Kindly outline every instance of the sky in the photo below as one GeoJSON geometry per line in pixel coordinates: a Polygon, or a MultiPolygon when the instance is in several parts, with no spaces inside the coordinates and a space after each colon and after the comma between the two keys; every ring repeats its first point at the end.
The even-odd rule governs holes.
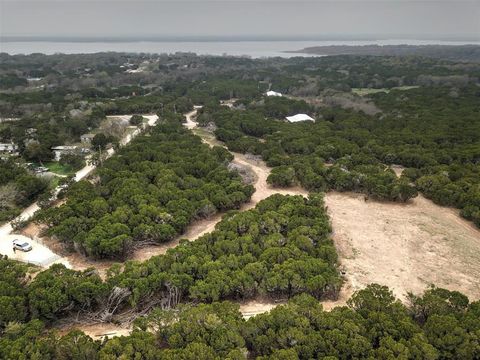
{"type": "Polygon", "coordinates": [[[210,36],[227,37],[232,36],[263,37],[316,37],[321,38],[371,35],[387,37],[443,38],[454,37],[466,37],[480,40],[480,0],[465,1],[407,0],[346,1],[228,0],[205,1],[201,0],[151,1],[137,0],[124,1],[112,0],[58,0],[54,1],[34,0],[0,0],[0,36],[108,37],[131,37],[210,36]]]}

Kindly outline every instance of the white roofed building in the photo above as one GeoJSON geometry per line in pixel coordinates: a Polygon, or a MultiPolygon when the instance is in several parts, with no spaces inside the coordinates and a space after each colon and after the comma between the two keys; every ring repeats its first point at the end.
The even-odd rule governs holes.
{"type": "Polygon", "coordinates": [[[267,91],[266,94],[266,96],[270,97],[274,96],[272,97],[282,97],[283,95],[281,93],[273,91],[267,91]]]}
{"type": "Polygon", "coordinates": [[[295,123],[293,122],[310,121],[315,121],[313,118],[306,114],[297,114],[293,116],[287,116],[286,119],[290,122],[295,123]]]}
{"type": "Polygon", "coordinates": [[[91,143],[92,139],[94,138],[95,134],[87,133],[88,134],[84,134],[80,136],[81,142],[84,143],[91,143]]]}
{"type": "Polygon", "coordinates": [[[58,146],[50,148],[54,154],[54,159],[55,161],[59,161],[60,160],[62,155],[68,154],[72,154],[76,152],[77,148],[77,146],[58,146]]]}

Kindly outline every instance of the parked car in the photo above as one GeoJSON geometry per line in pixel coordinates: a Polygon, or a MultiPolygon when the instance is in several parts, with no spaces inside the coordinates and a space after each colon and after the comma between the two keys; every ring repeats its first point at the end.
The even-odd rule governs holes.
{"type": "Polygon", "coordinates": [[[13,240],[13,245],[14,249],[22,251],[27,252],[32,250],[32,246],[27,242],[23,240],[22,240],[17,239],[13,240]]]}
{"type": "Polygon", "coordinates": [[[49,171],[49,169],[45,167],[41,166],[40,166],[34,169],[35,174],[36,173],[44,173],[49,171]]]}

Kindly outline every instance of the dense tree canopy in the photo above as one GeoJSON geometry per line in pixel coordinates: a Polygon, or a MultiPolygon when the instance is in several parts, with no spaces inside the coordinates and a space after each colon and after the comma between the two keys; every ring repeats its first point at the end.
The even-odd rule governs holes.
{"type": "Polygon", "coordinates": [[[48,181],[38,177],[30,173],[23,167],[18,165],[12,160],[4,160],[0,159],[0,223],[7,220],[10,220],[20,213],[22,207],[29,205],[32,202],[40,195],[46,191],[48,186],[48,181]]]}
{"type": "Polygon", "coordinates": [[[454,206],[460,208],[464,217],[480,225],[479,180],[480,143],[479,100],[480,93],[476,87],[466,86],[453,89],[445,87],[421,88],[404,91],[394,91],[372,95],[376,104],[384,113],[373,116],[338,108],[320,109],[316,123],[311,122],[291,124],[280,121],[275,113],[271,113],[267,105],[260,102],[251,102],[245,111],[231,110],[224,107],[208,106],[203,109],[201,117],[215,123],[217,137],[226,143],[231,150],[259,154],[274,168],[269,178],[270,183],[277,186],[289,186],[297,182],[309,190],[322,191],[330,190],[362,192],[374,198],[401,201],[405,201],[417,195],[417,190],[441,205],[454,206]],[[407,168],[399,179],[388,166],[393,164],[399,164],[407,168]]]}
{"type": "Polygon", "coordinates": [[[42,323],[37,319],[24,324],[11,323],[4,329],[0,342],[0,358],[8,360],[27,358],[56,359],[206,359],[310,359],[314,358],[335,359],[477,359],[480,352],[478,337],[480,329],[480,308],[478,302],[469,303],[466,297],[457,292],[434,288],[428,290],[421,296],[412,297],[412,304],[408,306],[402,305],[386,287],[373,284],[354,294],[345,307],[338,307],[327,313],[317,300],[306,294],[295,296],[285,305],[281,305],[267,313],[246,320],[242,318],[238,305],[228,302],[182,306],[175,310],[154,309],[148,316],[136,319],[132,335],[113,338],[102,342],[93,340],[76,329],[62,337],[53,332],[45,333],[42,323]]]}
{"type": "Polygon", "coordinates": [[[309,199],[298,196],[275,195],[260,202],[255,209],[243,212],[232,211],[225,216],[213,232],[205,235],[193,242],[185,241],[164,255],[154,257],[144,262],[127,262],[122,269],[114,265],[110,270],[108,280],[103,283],[93,269],[81,272],[67,269],[61,264],[54,265],[39,274],[27,285],[20,282],[16,286],[27,295],[24,301],[27,305],[29,318],[50,321],[78,312],[83,314],[94,313],[108,313],[112,315],[129,308],[141,311],[155,304],[168,303],[171,307],[182,301],[211,302],[226,299],[246,299],[261,295],[266,295],[273,298],[288,298],[301,293],[308,293],[318,298],[336,298],[342,282],[337,269],[337,254],[329,235],[331,230],[321,195],[311,195],[309,199]],[[111,306],[111,299],[120,293],[124,295],[115,306],[111,306]]]}
{"type": "Polygon", "coordinates": [[[161,294],[168,298],[172,288],[179,292],[182,298],[208,302],[232,298],[250,298],[260,294],[266,294],[275,298],[290,297],[298,293],[307,292],[319,298],[335,298],[341,285],[341,280],[337,271],[337,254],[329,236],[330,226],[323,205],[323,198],[319,195],[313,195],[308,200],[301,197],[275,195],[257,204],[256,209],[243,212],[234,212],[224,217],[213,232],[205,235],[193,242],[184,242],[174,249],[168,251],[165,256],[154,257],[144,263],[128,262],[124,270],[109,280],[118,287],[128,287],[133,294],[132,301],[140,306],[161,294]]]}
{"type": "Polygon", "coordinates": [[[96,186],[84,180],[71,187],[66,205],[46,210],[39,218],[51,226],[49,233],[85,252],[89,256],[100,258],[126,258],[133,245],[149,243],[159,243],[171,240],[184,231],[187,225],[195,219],[207,217],[216,212],[236,208],[249,199],[254,190],[250,185],[243,185],[238,174],[227,170],[226,163],[232,158],[229,153],[220,148],[212,149],[201,143],[200,139],[183,129],[179,123],[170,122],[155,129],[151,135],[138,138],[130,145],[108,160],[98,172],[100,180],[96,186]]]}

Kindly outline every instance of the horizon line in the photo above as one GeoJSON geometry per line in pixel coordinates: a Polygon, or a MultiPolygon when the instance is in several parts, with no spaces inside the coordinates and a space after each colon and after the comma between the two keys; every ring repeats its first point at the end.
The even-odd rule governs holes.
{"type": "Polygon", "coordinates": [[[43,41],[54,42],[122,42],[126,41],[133,42],[191,42],[195,41],[202,42],[212,42],[216,41],[220,42],[231,41],[343,41],[354,40],[358,41],[387,40],[428,40],[451,41],[480,41],[479,36],[467,35],[449,35],[445,34],[441,35],[399,34],[390,34],[386,35],[378,34],[334,34],[312,35],[267,35],[263,34],[253,35],[104,35],[77,35],[0,35],[0,42],[39,42],[43,41]]]}

